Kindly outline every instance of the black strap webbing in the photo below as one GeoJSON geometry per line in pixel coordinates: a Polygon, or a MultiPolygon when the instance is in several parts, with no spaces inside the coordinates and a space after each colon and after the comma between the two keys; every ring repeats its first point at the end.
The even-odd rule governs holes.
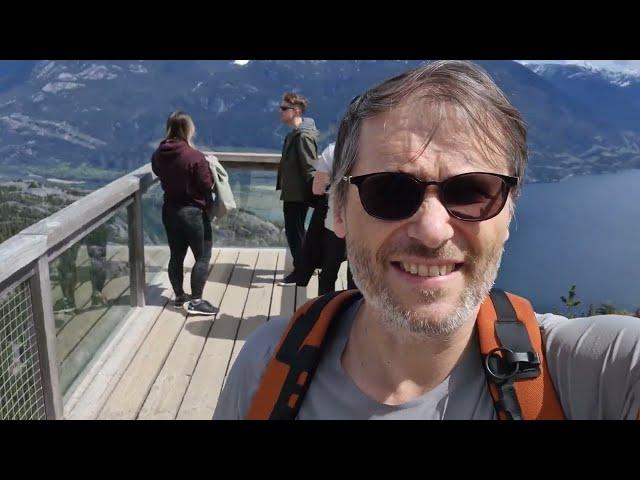
{"type": "Polygon", "coordinates": [[[314,326],[321,312],[328,303],[341,292],[332,292],[318,298],[311,306],[295,323],[292,327],[276,355],[276,359],[281,362],[291,365],[297,355],[302,343],[314,326]]]}
{"type": "Polygon", "coordinates": [[[518,319],[515,311],[505,292],[499,289],[491,289],[490,296],[497,314],[496,332],[502,346],[508,348],[514,352],[531,352],[533,349],[525,325],[518,319]]]}
{"type": "Polygon", "coordinates": [[[292,420],[296,418],[321,358],[324,347],[335,329],[335,319],[340,318],[347,309],[363,296],[359,292],[346,299],[338,308],[325,335],[320,346],[316,347],[301,344],[311,331],[327,304],[341,292],[337,292],[324,295],[316,300],[309,310],[296,321],[289,332],[276,356],[277,360],[289,364],[290,368],[277,401],[269,419],[278,420],[292,420]],[[307,374],[305,381],[302,385],[297,382],[303,372],[307,374]],[[289,404],[294,397],[294,406],[289,404]]]}
{"type": "Polygon", "coordinates": [[[521,410],[513,383],[520,379],[536,377],[540,374],[540,360],[531,343],[528,332],[524,323],[518,319],[514,308],[505,292],[495,288],[490,291],[490,297],[496,311],[497,317],[495,325],[496,334],[500,345],[501,356],[491,354],[485,365],[488,380],[497,387],[500,399],[494,404],[498,412],[505,412],[510,419],[518,420],[522,418],[521,410]]]}

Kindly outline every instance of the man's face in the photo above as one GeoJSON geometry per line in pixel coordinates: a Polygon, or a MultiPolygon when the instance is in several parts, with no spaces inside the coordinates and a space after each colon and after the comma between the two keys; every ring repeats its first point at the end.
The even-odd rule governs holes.
{"type": "Polygon", "coordinates": [[[291,104],[287,102],[282,101],[279,108],[280,114],[280,121],[287,125],[291,125],[295,117],[300,115],[299,109],[295,107],[291,104]]]}
{"type": "MultiPolygon", "coordinates": [[[[346,236],[349,261],[355,281],[367,300],[381,313],[383,323],[391,329],[409,331],[426,337],[439,337],[451,335],[463,324],[474,319],[480,302],[485,298],[495,279],[508,233],[511,198],[497,217],[479,222],[467,222],[451,217],[439,199],[437,186],[430,186],[418,211],[410,218],[397,221],[379,220],[366,213],[359,198],[357,186],[349,185],[346,204],[336,209],[334,215],[336,234],[341,237],[346,236]]],[[[406,102],[390,112],[366,119],[363,123],[359,141],[359,156],[351,174],[355,176],[384,171],[405,172],[425,181],[442,181],[454,175],[471,172],[486,172],[509,174],[506,163],[503,158],[493,158],[491,163],[484,160],[463,122],[447,122],[441,126],[428,147],[420,154],[429,127],[425,113],[406,102]]]]}

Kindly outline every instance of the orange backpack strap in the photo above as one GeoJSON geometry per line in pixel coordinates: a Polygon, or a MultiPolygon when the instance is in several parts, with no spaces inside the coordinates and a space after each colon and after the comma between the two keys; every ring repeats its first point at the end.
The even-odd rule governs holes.
{"type": "Polygon", "coordinates": [[[338,317],[362,295],[356,289],[327,294],[309,301],[297,310],[290,321],[276,349],[276,353],[268,364],[257,391],[254,395],[246,419],[295,419],[320,360],[323,347],[328,336],[329,329],[333,319],[338,317]]]}
{"type": "Polygon", "coordinates": [[[527,299],[494,288],[482,304],[477,319],[478,333],[484,368],[496,410],[500,419],[528,420],[541,419],[564,419],[564,415],[549,373],[542,343],[540,328],[533,309],[527,299]]]}

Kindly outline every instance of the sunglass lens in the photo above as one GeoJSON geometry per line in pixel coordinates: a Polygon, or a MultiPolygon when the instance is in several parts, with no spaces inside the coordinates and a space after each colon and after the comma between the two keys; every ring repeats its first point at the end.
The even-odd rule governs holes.
{"type": "Polygon", "coordinates": [[[365,210],[374,217],[387,220],[398,220],[411,217],[418,209],[424,197],[424,189],[421,184],[417,182],[407,175],[392,173],[382,173],[365,178],[359,189],[361,201],[365,210]]]}
{"type": "Polygon", "coordinates": [[[499,213],[504,206],[508,193],[508,188],[502,178],[489,174],[476,173],[454,177],[443,186],[443,197],[444,203],[453,215],[464,220],[482,220],[491,218],[499,213]]]}

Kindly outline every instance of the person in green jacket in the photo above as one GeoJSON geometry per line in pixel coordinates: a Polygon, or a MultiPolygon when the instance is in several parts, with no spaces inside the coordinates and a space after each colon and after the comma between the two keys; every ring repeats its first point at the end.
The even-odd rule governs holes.
{"type": "Polygon", "coordinates": [[[296,284],[296,267],[305,233],[305,222],[309,207],[309,201],[312,194],[311,185],[314,170],[312,163],[317,157],[317,145],[319,133],[312,118],[302,117],[308,106],[308,100],[300,94],[288,92],[283,95],[280,107],[280,120],[293,130],[284,139],[281,159],[278,171],[276,190],[281,190],[286,237],[293,259],[293,271],[284,278],[280,285],[296,284]]]}

